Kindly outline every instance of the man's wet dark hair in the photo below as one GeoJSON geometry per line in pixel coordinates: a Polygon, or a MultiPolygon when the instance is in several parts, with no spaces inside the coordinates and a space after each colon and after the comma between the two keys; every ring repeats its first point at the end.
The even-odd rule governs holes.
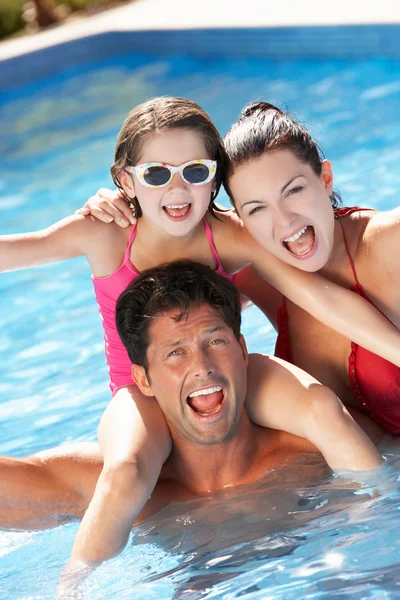
{"type": "Polygon", "coordinates": [[[145,368],[147,373],[148,366],[146,354],[149,343],[149,329],[153,319],[173,309],[178,309],[177,321],[186,318],[191,308],[203,304],[207,304],[219,312],[223,320],[232,330],[236,338],[240,338],[241,314],[241,305],[239,292],[235,285],[228,279],[218,274],[209,267],[189,260],[181,260],[172,262],[143,271],[140,275],[119,297],[116,307],[116,323],[118,332],[132,362],[145,368]]]}

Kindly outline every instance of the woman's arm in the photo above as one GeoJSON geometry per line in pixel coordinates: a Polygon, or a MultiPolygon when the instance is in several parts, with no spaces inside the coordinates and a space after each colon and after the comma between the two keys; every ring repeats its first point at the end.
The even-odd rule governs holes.
{"type": "Polygon", "coordinates": [[[85,216],[90,215],[105,223],[110,223],[113,221],[119,226],[124,228],[136,222],[136,219],[133,215],[132,210],[125,199],[117,189],[113,191],[106,188],[100,188],[94,196],[90,197],[83,207],[75,211],[75,214],[80,214],[85,216]]]}
{"type": "MultiPolygon", "coordinates": [[[[250,235],[236,216],[231,213],[219,216],[221,223],[213,222],[212,227],[217,249],[227,272],[235,272],[250,264],[260,276],[292,301],[320,321],[350,340],[400,367],[400,331],[390,323],[367,301],[360,296],[328,280],[316,273],[308,273],[285,263],[264,250],[250,235]]],[[[105,220],[110,203],[116,208],[116,193],[102,189],[91,199],[90,210],[102,203],[102,196],[106,200],[102,205],[105,220]]]]}

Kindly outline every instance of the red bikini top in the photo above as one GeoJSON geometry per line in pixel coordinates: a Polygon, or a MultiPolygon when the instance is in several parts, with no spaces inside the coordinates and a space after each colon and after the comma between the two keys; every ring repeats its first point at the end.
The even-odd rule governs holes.
{"type": "MultiPolygon", "coordinates": [[[[400,369],[388,361],[365,349],[352,342],[348,363],[348,371],[351,390],[359,402],[359,409],[365,412],[387,432],[395,434],[400,433],[400,369]]],[[[287,308],[286,299],[284,296],[282,305],[278,310],[277,316],[278,328],[278,335],[275,348],[275,355],[292,363],[293,358],[290,340],[288,322],[289,318],[287,308]]],[[[342,223],[340,222],[346,251],[355,282],[351,290],[364,298],[383,314],[368,297],[358,279],[354,263],[350,251],[342,223]]],[[[339,219],[360,210],[374,210],[355,207],[335,209],[335,218],[339,219]]]]}

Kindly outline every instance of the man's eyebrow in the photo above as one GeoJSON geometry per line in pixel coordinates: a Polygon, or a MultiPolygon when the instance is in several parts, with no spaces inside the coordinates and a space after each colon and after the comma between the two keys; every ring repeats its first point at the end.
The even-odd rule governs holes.
{"type": "MultiPolygon", "coordinates": [[[[189,338],[185,337],[187,338],[183,338],[162,344],[161,343],[158,347],[162,349],[173,348],[177,347],[188,341],[189,338]]],[[[224,324],[220,324],[216,326],[208,329],[203,330],[203,334],[207,335],[211,335],[216,332],[224,330],[229,329],[228,325],[224,324]]]]}
{"type": "Polygon", "coordinates": [[[208,334],[212,334],[219,331],[229,329],[228,325],[224,324],[220,324],[212,328],[205,330],[205,333],[208,334]]]}

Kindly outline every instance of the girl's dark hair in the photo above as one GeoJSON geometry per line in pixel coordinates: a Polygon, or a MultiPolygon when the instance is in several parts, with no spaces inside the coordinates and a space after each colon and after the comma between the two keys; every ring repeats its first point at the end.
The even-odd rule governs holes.
{"type": "MultiPolygon", "coordinates": [[[[297,156],[299,160],[310,165],[316,175],[320,176],[322,169],[322,161],[324,157],[322,151],[306,129],[294,120],[286,113],[274,105],[261,101],[251,103],[244,108],[239,118],[233,125],[225,137],[224,143],[228,158],[227,168],[224,186],[234,206],[234,199],[229,189],[229,178],[238,166],[262,155],[267,152],[289,149],[297,156]]],[[[341,203],[340,193],[333,191],[330,200],[334,209],[338,208],[341,203]]]]}
{"type": "Polygon", "coordinates": [[[129,198],[125,192],[118,178],[120,172],[128,166],[138,164],[145,143],[152,135],[166,130],[181,129],[189,130],[199,135],[202,139],[210,159],[217,161],[217,169],[215,177],[215,189],[212,193],[209,208],[210,213],[215,217],[215,211],[225,210],[218,207],[214,202],[220,188],[226,164],[226,155],[222,139],[219,133],[208,114],[194,102],[184,98],[163,96],[154,98],[135,107],[127,116],[118,135],[114,158],[114,163],[111,168],[111,173],[114,183],[131,206],[135,216],[139,218],[143,215],[137,198],[129,198]]]}
{"type": "Polygon", "coordinates": [[[189,260],[178,260],[143,271],[119,297],[116,307],[116,323],[118,332],[132,363],[142,366],[148,371],[148,366],[146,353],[149,345],[149,329],[154,318],[173,309],[179,309],[177,321],[187,316],[191,308],[205,303],[218,311],[224,321],[232,330],[236,338],[240,338],[241,316],[241,305],[239,291],[231,281],[217,273],[209,267],[189,260]]]}

